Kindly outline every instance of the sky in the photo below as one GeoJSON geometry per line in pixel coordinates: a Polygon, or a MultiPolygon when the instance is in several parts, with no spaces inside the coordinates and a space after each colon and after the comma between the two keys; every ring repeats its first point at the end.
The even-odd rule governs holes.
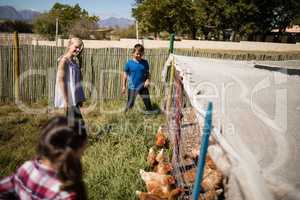
{"type": "Polygon", "coordinates": [[[131,8],[133,7],[135,0],[76,0],[78,1],[72,0],[0,0],[0,6],[7,5],[15,7],[18,10],[29,9],[41,12],[49,11],[56,2],[64,4],[74,5],[78,3],[80,7],[88,11],[90,15],[94,15],[99,16],[103,19],[110,17],[120,17],[131,18],[131,8]]]}

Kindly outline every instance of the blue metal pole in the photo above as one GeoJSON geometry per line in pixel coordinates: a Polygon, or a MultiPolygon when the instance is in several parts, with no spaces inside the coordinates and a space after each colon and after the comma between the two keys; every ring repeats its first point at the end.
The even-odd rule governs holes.
{"type": "Polygon", "coordinates": [[[201,191],[201,184],[204,170],[205,164],[205,160],[207,152],[209,141],[209,137],[211,132],[212,122],[212,102],[209,102],[208,107],[205,118],[205,124],[203,130],[202,142],[200,148],[200,152],[198,162],[198,167],[197,171],[196,178],[193,189],[193,200],[198,200],[200,191],[201,191]]]}

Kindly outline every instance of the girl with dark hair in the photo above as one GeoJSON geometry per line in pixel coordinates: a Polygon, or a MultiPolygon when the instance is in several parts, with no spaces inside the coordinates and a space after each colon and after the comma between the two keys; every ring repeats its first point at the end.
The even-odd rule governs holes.
{"type": "Polygon", "coordinates": [[[87,143],[87,134],[78,121],[73,121],[64,117],[54,117],[43,127],[37,150],[37,158],[33,160],[25,162],[17,171],[16,173],[0,181],[0,199],[44,199],[67,200],[76,199],[83,200],[87,199],[86,193],[82,178],[82,168],[80,159],[87,143]]]}

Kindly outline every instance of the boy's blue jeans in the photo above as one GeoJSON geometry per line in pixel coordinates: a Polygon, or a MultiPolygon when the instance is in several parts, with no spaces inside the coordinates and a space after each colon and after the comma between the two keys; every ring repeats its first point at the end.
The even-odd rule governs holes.
{"type": "Polygon", "coordinates": [[[128,90],[128,97],[127,104],[125,110],[125,112],[133,107],[134,105],[137,94],[139,94],[141,97],[143,101],[147,111],[151,111],[152,109],[150,98],[149,92],[148,88],[142,87],[142,88],[137,90],[129,89],[128,90]]]}

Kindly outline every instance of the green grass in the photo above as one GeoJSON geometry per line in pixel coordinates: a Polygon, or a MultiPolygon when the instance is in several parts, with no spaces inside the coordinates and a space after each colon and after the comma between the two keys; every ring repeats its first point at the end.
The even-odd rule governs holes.
{"type": "Polygon", "coordinates": [[[13,172],[19,166],[25,161],[32,158],[35,154],[35,147],[37,143],[38,135],[40,127],[46,122],[49,116],[39,116],[24,114],[14,105],[0,105],[0,170],[0,177],[6,176],[13,172]]]}
{"type": "MultiPolygon", "coordinates": [[[[88,190],[89,199],[93,199],[97,200],[102,199],[112,200],[123,199],[135,199],[135,190],[145,190],[144,185],[139,175],[139,169],[143,168],[147,170],[146,157],[149,149],[154,143],[154,136],[158,128],[164,121],[164,117],[162,114],[154,115],[145,115],[138,110],[142,103],[138,101],[135,108],[125,114],[122,112],[117,112],[124,106],[124,101],[110,101],[97,106],[92,112],[84,115],[89,132],[89,144],[82,159],[85,176],[84,180],[88,190]],[[116,111],[108,113],[113,110],[116,111]]],[[[5,106],[5,105],[0,106],[0,177],[7,176],[13,172],[26,160],[33,158],[35,154],[35,149],[41,125],[52,116],[48,115],[34,115],[24,114],[13,105],[5,106]]]]}

